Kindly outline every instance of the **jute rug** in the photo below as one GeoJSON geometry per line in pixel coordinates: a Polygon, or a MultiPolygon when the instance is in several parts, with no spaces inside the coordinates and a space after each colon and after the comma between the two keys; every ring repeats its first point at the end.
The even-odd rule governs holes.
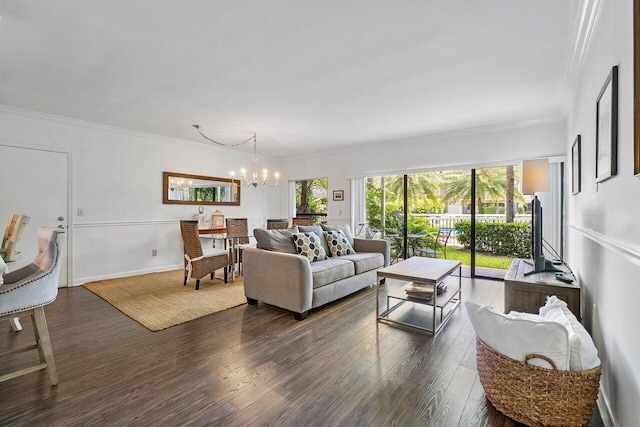
{"type": "Polygon", "coordinates": [[[235,283],[230,283],[225,284],[223,280],[217,278],[211,281],[208,276],[201,281],[199,290],[195,292],[195,279],[191,279],[187,286],[183,286],[183,269],[171,271],[85,283],[84,287],[99,296],[119,310],[152,331],[157,331],[190,321],[201,317],[246,303],[242,277],[236,276],[235,283]]]}

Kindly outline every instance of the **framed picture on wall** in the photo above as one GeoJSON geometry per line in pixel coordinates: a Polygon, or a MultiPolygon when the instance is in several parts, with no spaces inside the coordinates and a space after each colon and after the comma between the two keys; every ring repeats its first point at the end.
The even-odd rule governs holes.
{"type": "Polygon", "coordinates": [[[572,146],[572,178],[571,182],[572,194],[578,194],[581,190],[581,137],[582,136],[578,135],[572,146]]]}
{"type": "Polygon", "coordinates": [[[596,108],[596,182],[601,182],[617,174],[617,137],[618,131],[617,127],[618,123],[618,66],[614,66],[609,74],[597,99],[596,108]]]}
{"type": "Polygon", "coordinates": [[[343,201],[344,199],[344,191],[342,190],[334,190],[333,193],[333,200],[336,201],[343,201]]]}

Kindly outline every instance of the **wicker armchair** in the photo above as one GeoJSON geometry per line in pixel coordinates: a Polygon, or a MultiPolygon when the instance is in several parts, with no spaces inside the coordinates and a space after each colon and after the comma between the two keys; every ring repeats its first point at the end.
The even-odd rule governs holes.
{"type": "Polygon", "coordinates": [[[309,218],[296,217],[292,219],[292,224],[294,225],[305,226],[309,226],[311,225],[311,221],[310,218],[309,218]]]}
{"type": "Polygon", "coordinates": [[[199,291],[200,280],[208,274],[213,280],[215,271],[219,269],[224,269],[224,283],[228,282],[227,266],[229,265],[229,254],[224,250],[210,250],[205,253],[203,250],[198,231],[198,221],[192,220],[180,220],[180,227],[184,245],[185,267],[185,272],[184,287],[192,276],[197,279],[195,289],[199,291]]]}
{"type": "MultiPolygon", "coordinates": [[[[244,248],[249,246],[249,238],[247,218],[226,218],[227,238],[230,239],[236,239],[235,246],[236,253],[235,260],[239,265],[239,270],[242,275],[242,253],[244,248]]],[[[235,265],[230,267],[235,269],[235,265]]],[[[229,250],[231,255],[231,247],[229,250]]]]}
{"type": "Polygon", "coordinates": [[[44,306],[54,301],[57,296],[62,243],[63,230],[55,228],[46,228],[42,227],[37,230],[38,248],[38,254],[31,264],[4,275],[4,283],[0,288],[0,320],[13,320],[22,315],[30,315],[33,323],[35,339],[35,345],[0,353],[0,355],[7,355],[34,350],[38,350],[39,358],[39,363],[11,372],[3,372],[0,376],[0,382],[43,369],[48,369],[51,385],[57,385],[58,379],[44,310],[44,306]]]}
{"type": "Polygon", "coordinates": [[[287,219],[267,219],[266,229],[285,229],[289,228],[289,220],[287,219]]]}

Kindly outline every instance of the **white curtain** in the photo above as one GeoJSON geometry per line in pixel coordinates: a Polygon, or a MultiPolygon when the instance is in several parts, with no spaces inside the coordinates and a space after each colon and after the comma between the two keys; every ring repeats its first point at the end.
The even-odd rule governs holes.
{"type": "MultiPolygon", "coordinates": [[[[538,193],[543,211],[543,237],[556,252],[560,253],[561,249],[562,227],[562,187],[561,162],[549,162],[549,192],[538,193]]],[[[548,259],[554,257],[553,252],[549,253],[547,250],[548,259]]]]}
{"type": "Polygon", "coordinates": [[[296,182],[294,181],[289,181],[288,186],[288,214],[289,218],[293,218],[296,217],[296,182]]]}
{"type": "Polygon", "coordinates": [[[351,227],[354,233],[361,228],[359,224],[365,224],[367,220],[366,209],[366,197],[365,178],[351,178],[351,227]]]}

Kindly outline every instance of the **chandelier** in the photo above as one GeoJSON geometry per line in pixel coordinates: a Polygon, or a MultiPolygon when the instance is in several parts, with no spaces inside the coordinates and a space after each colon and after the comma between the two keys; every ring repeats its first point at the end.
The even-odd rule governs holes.
{"type": "Polygon", "coordinates": [[[237,182],[241,185],[247,187],[251,186],[255,188],[267,186],[268,187],[274,187],[278,185],[279,181],[279,173],[275,172],[272,179],[270,178],[267,169],[262,169],[262,175],[258,174],[256,147],[257,143],[256,133],[254,133],[252,137],[242,142],[234,144],[227,144],[218,142],[207,136],[200,130],[200,126],[196,124],[192,125],[202,137],[220,146],[233,147],[239,146],[253,140],[253,171],[248,177],[246,168],[240,169],[240,179],[236,179],[234,170],[230,172],[232,182],[237,182]]]}

